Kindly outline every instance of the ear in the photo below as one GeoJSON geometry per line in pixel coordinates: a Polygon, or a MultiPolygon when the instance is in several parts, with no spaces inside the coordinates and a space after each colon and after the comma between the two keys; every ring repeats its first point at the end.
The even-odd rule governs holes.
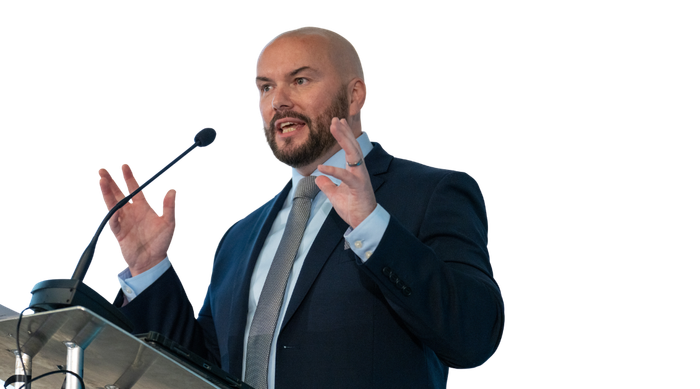
{"type": "Polygon", "coordinates": [[[359,78],[355,78],[348,83],[349,103],[349,117],[359,116],[361,109],[364,104],[366,96],[366,87],[364,82],[359,78]]]}

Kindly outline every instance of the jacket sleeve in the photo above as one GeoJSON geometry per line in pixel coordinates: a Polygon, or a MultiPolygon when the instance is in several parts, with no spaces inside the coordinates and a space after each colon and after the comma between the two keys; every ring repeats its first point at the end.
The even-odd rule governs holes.
{"type": "Polygon", "coordinates": [[[128,304],[122,307],[123,295],[120,291],[114,303],[132,321],[134,334],[146,333],[150,331],[155,331],[182,345],[191,351],[220,365],[220,354],[218,350],[213,323],[209,309],[209,295],[206,299],[198,319],[195,319],[192,306],[178,277],[172,265],[166,272],[128,304]]]}
{"type": "Polygon", "coordinates": [[[401,318],[410,330],[448,366],[458,368],[475,367],[485,362],[495,351],[500,341],[504,324],[504,306],[499,287],[493,277],[487,249],[487,223],[484,202],[476,182],[464,173],[450,172],[436,184],[425,207],[421,207],[418,226],[411,231],[392,215],[388,227],[371,258],[360,266],[378,285],[392,308],[401,318]]]}

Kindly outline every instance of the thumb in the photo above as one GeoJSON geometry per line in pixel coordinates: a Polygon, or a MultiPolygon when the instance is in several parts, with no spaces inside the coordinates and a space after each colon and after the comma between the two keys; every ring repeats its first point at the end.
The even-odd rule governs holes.
{"type": "Polygon", "coordinates": [[[332,194],[337,190],[337,186],[327,177],[321,175],[316,178],[315,182],[319,189],[329,198],[331,198],[332,194]]]}
{"type": "Polygon", "coordinates": [[[163,201],[163,216],[165,220],[169,223],[174,224],[175,220],[175,203],[176,191],[171,189],[166,194],[163,201]]]}

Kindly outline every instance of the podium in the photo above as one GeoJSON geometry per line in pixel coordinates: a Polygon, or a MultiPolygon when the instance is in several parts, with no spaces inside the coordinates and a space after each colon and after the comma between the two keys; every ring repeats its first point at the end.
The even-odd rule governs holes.
{"type": "MultiPolygon", "coordinates": [[[[67,365],[77,366],[81,362],[82,376],[87,389],[155,389],[230,388],[234,386],[213,382],[172,358],[138,339],[83,307],[72,307],[23,316],[20,325],[19,336],[21,351],[31,359],[31,372],[32,378],[59,369],[66,369],[67,365]]],[[[16,352],[16,330],[18,318],[0,320],[0,379],[4,380],[15,374],[16,352]]],[[[54,374],[30,383],[32,389],[60,388],[64,380],[69,388],[69,380],[78,380],[69,374],[54,374]]],[[[68,370],[76,371],[69,366],[68,370]]],[[[17,388],[22,384],[16,383],[17,388]]]]}

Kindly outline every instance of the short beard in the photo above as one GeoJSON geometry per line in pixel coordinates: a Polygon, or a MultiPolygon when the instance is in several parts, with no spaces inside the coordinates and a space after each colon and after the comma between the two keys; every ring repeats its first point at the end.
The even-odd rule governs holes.
{"type": "MultiPolygon", "coordinates": [[[[348,117],[349,111],[349,104],[346,89],[343,85],[329,107],[317,117],[313,121],[305,115],[292,111],[283,111],[277,112],[271,120],[268,127],[264,129],[267,141],[273,153],[278,160],[294,168],[306,166],[312,163],[337,144],[337,142],[330,131],[330,126],[333,118],[336,117],[340,119],[348,117]],[[275,122],[280,119],[285,117],[296,118],[305,122],[309,130],[309,135],[307,141],[295,149],[289,150],[280,150],[276,141],[276,135],[275,122]]],[[[283,140],[284,143],[290,143],[290,140],[283,140]]]]}

